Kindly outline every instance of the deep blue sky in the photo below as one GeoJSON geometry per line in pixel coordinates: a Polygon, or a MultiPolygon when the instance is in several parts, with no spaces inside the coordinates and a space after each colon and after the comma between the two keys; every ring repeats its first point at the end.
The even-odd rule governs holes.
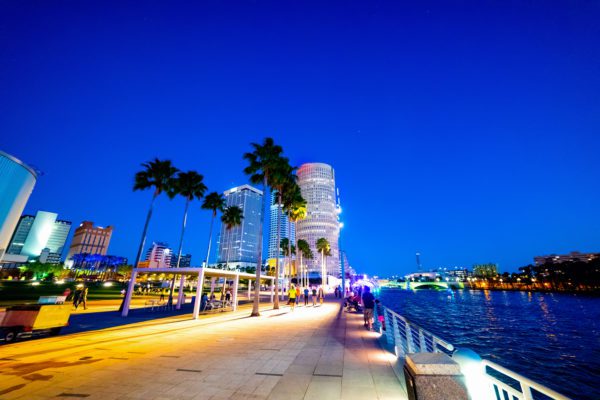
{"type": "MultiPolygon", "coordinates": [[[[161,2],[123,1],[4,1],[0,3],[0,148],[44,171],[25,211],[48,210],[77,224],[85,219],[116,226],[110,252],[133,259],[151,192],[131,192],[133,176],[141,163],[155,156],[171,159],[181,169],[195,169],[204,174],[209,189],[221,191],[246,182],[241,157],[251,143],[272,135],[295,164],[316,160],[334,165],[344,210],[343,244],[353,265],[362,272],[405,273],[415,268],[414,252],[420,251],[425,268],[496,261],[506,271],[531,262],[534,255],[575,250],[600,252],[600,2],[591,1],[464,1],[365,2],[249,1],[161,2]]],[[[148,238],[177,244],[184,200],[159,200],[148,238]]],[[[199,263],[206,250],[209,214],[193,205],[184,249],[199,263]]]]}

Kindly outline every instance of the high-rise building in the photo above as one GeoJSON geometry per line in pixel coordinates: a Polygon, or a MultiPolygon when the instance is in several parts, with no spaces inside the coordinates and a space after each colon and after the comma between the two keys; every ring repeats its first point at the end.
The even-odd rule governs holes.
{"type": "Polygon", "coordinates": [[[293,223],[289,225],[289,219],[282,209],[276,202],[276,192],[272,192],[270,210],[270,223],[269,238],[268,259],[275,259],[279,254],[279,258],[283,256],[283,252],[277,242],[277,218],[279,218],[280,236],[280,240],[287,237],[294,245],[295,241],[295,227],[293,223]]]}
{"type": "Polygon", "coordinates": [[[8,154],[0,151],[0,255],[0,261],[1,263],[7,250],[12,236],[35,184],[37,179],[37,175],[36,171],[19,160],[8,154]]]}
{"type": "Polygon", "coordinates": [[[152,268],[169,268],[173,265],[171,264],[173,252],[171,248],[169,248],[167,243],[161,242],[153,242],[151,246],[148,250],[146,254],[145,260],[147,264],[146,266],[152,268]]]}
{"type": "Polygon", "coordinates": [[[306,261],[310,274],[321,276],[321,257],[316,248],[316,241],[320,238],[326,238],[331,248],[331,256],[326,257],[326,273],[336,277],[340,276],[340,260],[338,248],[338,243],[340,228],[338,216],[339,210],[337,205],[334,169],[329,165],[322,163],[308,163],[301,165],[297,172],[298,180],[302,195],[307,203],[307,209],[306,218],[297,222],[297,230],[296,234],[298,238],[306,240],[310,246],[315,258],[306,261]]]}
{"type": "Polygon", "coordinates": [[[541,256],[534,256],[534,262],[536,266],[540,266],[548,263],[552,263],[557,264],[565,262],[588,262],[600,257],[600,253],[581,253],[577,251],[573,251],[568,254],[556,255],[558,254],[553,254],[541,256]]]}
{"type": "Polygon", "coordinates": [[[42,211],[38,211],[35,216],[29,215],[22,216],[18,224],[8,249],[7,253],[11,254],[27,256],[30,260],[41,256],[44,249],[48,249],[46,259],[51,261],[46,262],[59,262],[71,227],[71,221],[57,220],[58,214],[42,211]]]}
{"type": "MultiPolygon", "coordinates": [[[[190,254],[181,254],[179,265],[180,268],[186,268],[191,267],[191,261],[192,255],[190,254]]],[[[171,261],[170,265],[173,267],[177,267],[178,255],[174,252],[171,257],[171,261]]]]}
{"type": "Polygon", "coordinates": [[[76,254],[91,254],[106,255],[107,253],[112,235],[113,228],[112,226],[102,227],[95,227],[92,221],[84,221],[75,230],[66,259],[67,263],[72,263],[72,257],[76,254]]]}
{"type": "Polygon", "coordinates": [[[262,200],[263,192],[249,185],[244,185],[230,189],[224,192],[226,203],[226,207],[237,206],[241,208],[243,213],[243,218],[240,225],[227,230],[225,225],[222,223],[218,244],[218,262],[223,263],[227,262],[242,266],[254,265],[255,266],[258,260],[259,244],[259,231],[262,220],[262,200]]]}

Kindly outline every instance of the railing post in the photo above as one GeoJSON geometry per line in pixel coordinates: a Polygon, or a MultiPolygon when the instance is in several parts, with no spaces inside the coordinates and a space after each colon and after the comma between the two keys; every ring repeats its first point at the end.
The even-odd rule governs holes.
{"type": "Polygon", "coordinates": [[[419,329],[419,336],[420,352],[428,352],[427,346],[424,334],[422,329],[420,327],[419,329]]]}
{"type": "Polygon", "coordinates": [[[532,395],[530,386],[525,384],[521,381],[520,383],[522,392],[523,394],[523,400],[534,400],[533,395],[532,395]]]}
{"type": "Polygon", "coordinates": [[[406,334],[407,346],[408,353],[413,353],[415,352],[414,345],[412,337],[412,332],[410,324],[406,320],[405,322],[405,330],[406,334]]]}
{"type": "Polygon", "coordinates": [[[394,345],[394,327],[393,318],[394,317],[390,318],[391,313],[390,312],[387,308],[384,309],[384,313],[386,324],[386,339],[388,344],[393,345],[394,345]]]}

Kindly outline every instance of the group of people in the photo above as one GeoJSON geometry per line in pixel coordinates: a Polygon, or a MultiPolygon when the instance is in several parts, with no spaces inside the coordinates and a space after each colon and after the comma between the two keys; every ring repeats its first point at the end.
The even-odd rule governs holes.
{"type": "Polygon", "coordinates": [[[313,307],[316,307],[317,301],[321,304],[323,304],[324,296],[324,292],[322,287],[320,286],[317,288],[313,286],[312,288],[306,287],[302,289],[292,284],[288,293],[288,305],[294,310],[296,304],[298,304],[302,296],[303,296],[305,306],[308,306],[309,302],[309,295],[312,299],[312,303],[313,307]]]}
{"type": "Polygon", "coordinates": [[[360,287],[356,289],[356,293],[350,292],[349,296],[345,300],[345,306],[349,312],[353,309],[357,312],[361,312],[361,303],[363,309],[364,325],[367,330],[372,330],[374,314],[375,309],[377,309],[377,314],[378,320],[384,331],[386,328],[383,307],[379,299],[375,299],[368,286],[364,286],[364,289],[360,287]]]}
{"type": "Polygon", "coordinates": [[[83,303],[84,310],[87,310],[87,303],[88,289],[87,285],[82,287],[77,287],[73,293],[70,288],[66,288],[63,293],[67,301],[72,301],[73,305],[76,311],[78,309],[79,305],[83,303]]]}

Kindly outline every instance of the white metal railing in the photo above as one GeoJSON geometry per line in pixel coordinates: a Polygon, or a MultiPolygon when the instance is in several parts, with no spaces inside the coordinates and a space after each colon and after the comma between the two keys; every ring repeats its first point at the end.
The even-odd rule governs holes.
{"type": "Polygon", "coordinates": [[[494,399],[501,400],[508,398],[515,400],[533,400],[540,397],[535,395],[537,392],[551,399],[560,400],[569,400],[569,398],[559,393],[510,370],[488,360],[482,359],[481,364],[484,375],[490,386],[494,399]],[[509,382],[513,382],[512,386],[509,382]]]}
{"type": "Polygon", "coordinates": [[[558,400],[569,400],[569,398],[523,376],[488,360],[482,359],[477,355],[477,360],[471,360],[478,363],[475,368],[471,368],[472,365],[465,365],[464,357],[452,344],[424,329],[386,307],[383,308],[386,330],[380,329],[388,344],[395,347],[397,356],[402,357],[409,353],[430,352],[444,353],[452,357],[456,351],[456,360],[461,366],[461,370],[465,376],[470,395],[473,400],[535,400],[540,398],[558,400]],[[478,383],[473,386],[469,385],[469,381],[478,383]]]}
{"type": "Polygon", "coordinates": [[[386,336],[387,342],[395,347],[400,354],[404,355],[408,353],[427,352],[442,352],[451,355],[455,349],[453,345],[419,326],[411,322],[404,317],[385,307],[384,313],[387,331],[383,331],[386,336]]]}

